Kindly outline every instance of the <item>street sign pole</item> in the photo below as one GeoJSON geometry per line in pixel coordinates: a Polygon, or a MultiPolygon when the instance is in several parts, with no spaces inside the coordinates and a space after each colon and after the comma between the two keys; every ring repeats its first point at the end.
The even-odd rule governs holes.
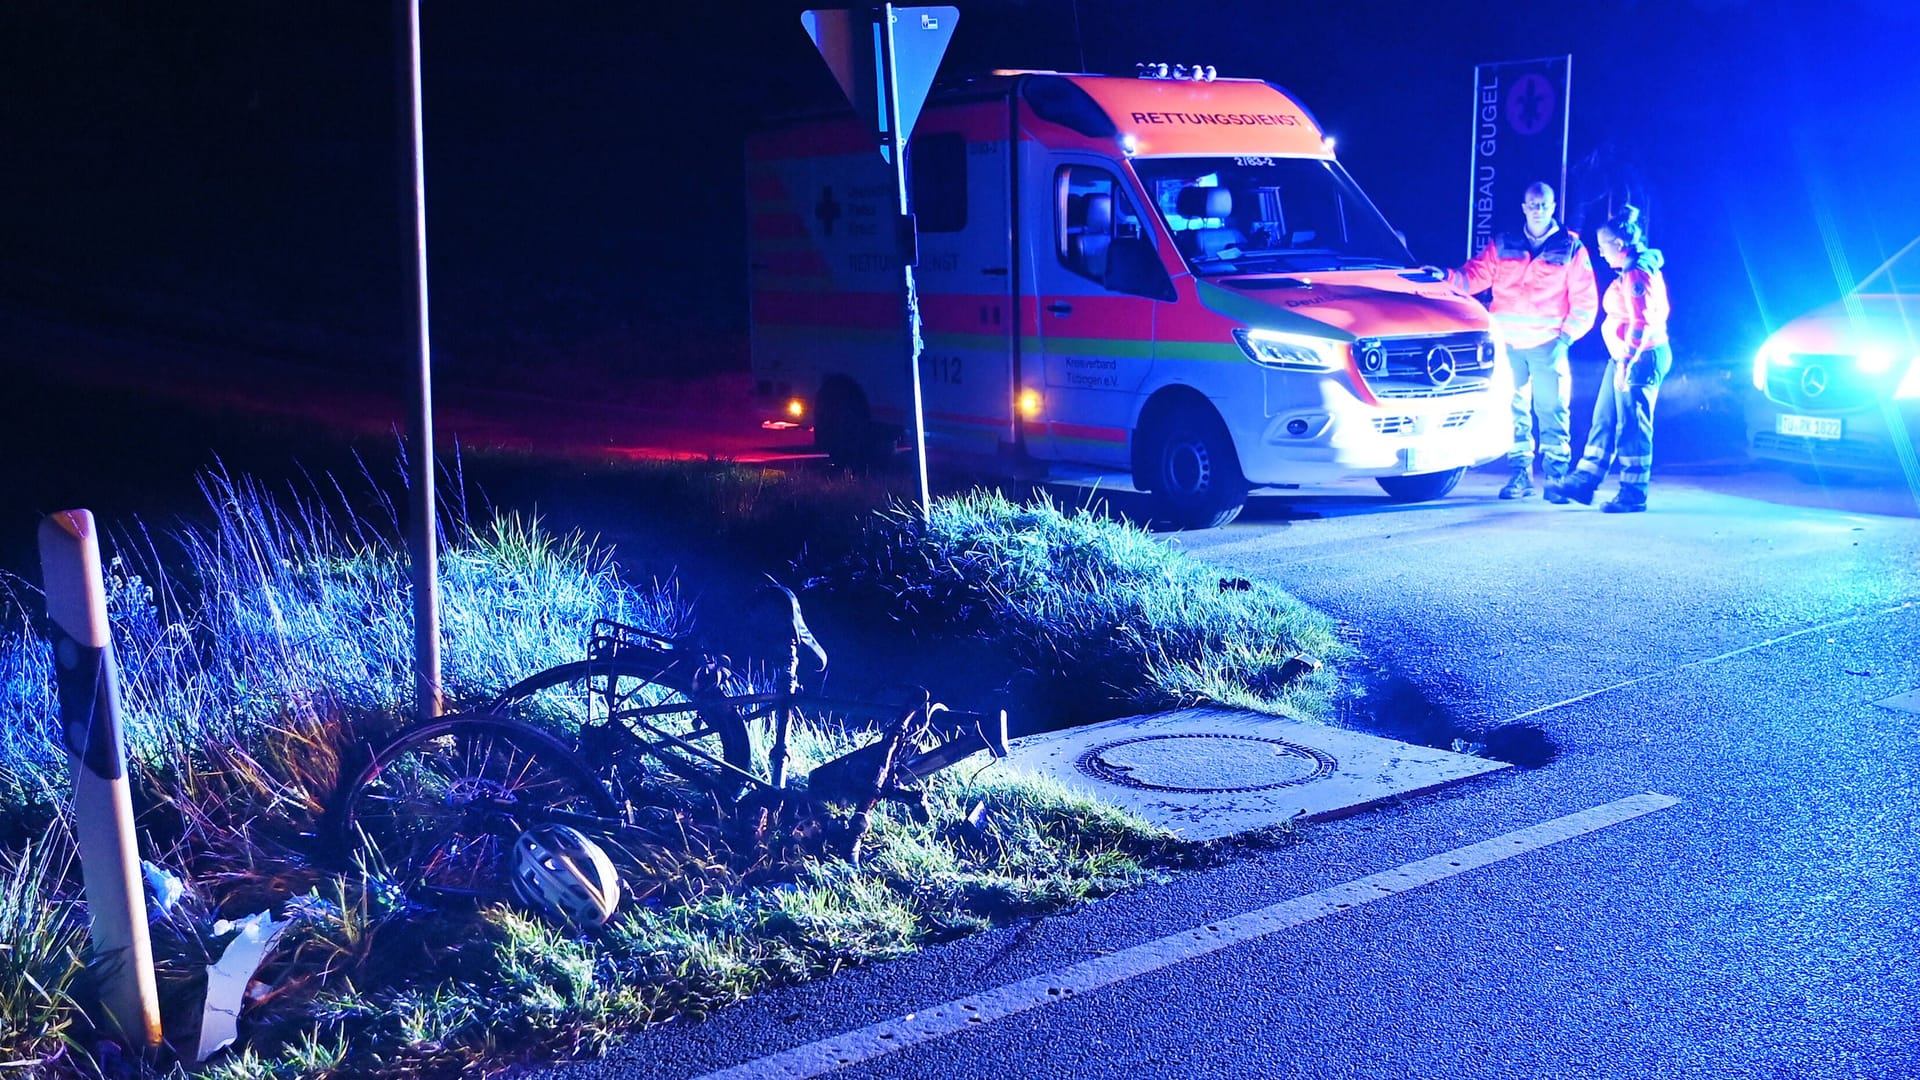
{"type": "Polygon", "coordinates": [[[137,1056],[158,1048],[162,1033],[143,883],[139,867],[121,720],[117,668],[112,648],[95,522],[88,510],[73,510],[53,514],[41,523],[38,535],[47,611],[52,626],[62,732],[72,771],[74,823],[90,926],[89,966],[97,976],[101,1029],[112,1033],[137,1056]]]}
{"type": "Polygon", "coordinates": [[[437,509],[432,404],[421,93],[419,0],[398,0],[400,29],[404,36],[400,76],[404,95],[403,150],[411,199],[406,215],[406,237],[413,259],[417,362],[417,391],[412,423],[410,566],[415,628],[415,699],[418,718],[424,721],[440,714],[442,703],[437,576],[437,509]]]}
{"type": "Polygon", "coordinates": [[[888,3],[877,10],[810,10],[802,14],[802,23],[857,112],[870,118],[879,139],[879,151],[894,171],[900,213],[894,241],[903,267],[910,348],[909,371],[912,394],[912,422],[922,521],[930,515],[923,390],[920,369],[923,341],[915,274],[918,240],[904,153],[941,58],[959,17],[953,7],[899,7],[888,3]],[[896,32],[904,19],[910,31],[904,41],[896,32]]]}
{"type": "Polygon", "coordinates": [[[881,81],[884,97],[886,136],[890,144],[889,158],[895,170],[900,212],[898,239],[903,269],[910,356],[910,383],[912,390],[912,420],[920,506],[923,522],[930,520],[930,495],[926,455],[923,392],[921,380],[921,361],[924,345],[915,276],[918,243],[917,226],[913,214],[905,158],[908,133],[902,130],[899,97],[895,35],[895,7],[889,3],[882,8],[883,47],[881,81]]]}

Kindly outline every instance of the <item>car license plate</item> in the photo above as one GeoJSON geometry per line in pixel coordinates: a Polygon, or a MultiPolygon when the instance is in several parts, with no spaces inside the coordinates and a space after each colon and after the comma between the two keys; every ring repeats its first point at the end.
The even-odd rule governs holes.
{"type": "Polygon", "coordinates": [[[1776,430],[1778,434],[1832,440],[1839,440],[1842,436],[1842,421],[1838,418],[1817,417],[1783,414],[1776,417],[1776,430]]]}

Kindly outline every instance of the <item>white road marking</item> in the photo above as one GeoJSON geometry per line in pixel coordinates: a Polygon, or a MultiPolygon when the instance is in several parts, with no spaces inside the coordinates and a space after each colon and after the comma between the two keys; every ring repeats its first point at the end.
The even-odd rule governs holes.
{"type": "Polygon", "coordinates": [[[1873,704],[1881,708],[1889,710],[1920,714],[1920,688],[1874,702],[1873,704]]]}
{"type": "Polygon", "coordinates": [[[1103,987],[1424,886],[1676,805],[1680,799],[1650,792],[1595,807],[1233,917],[1212,922],[1127,949],[791,1049],[704,1076],[699,1080],[735,1080],[812,1077],[1103,987]]]}
{"type": "Polygon", "coordinates": [[[1554,710],[1653,679],[1662,678],[1684,670],[1716,663],[1810,634],[1819,633],[1852,623],[1893,614],[1914,608],[1915,601],[1907,600],[1882,609],[1850,615],[1774,637],[1713,656],[1681,664],[1625,680],[1557,702],[1520,713],[1507,719],[1507,723],[1554,710]]]}

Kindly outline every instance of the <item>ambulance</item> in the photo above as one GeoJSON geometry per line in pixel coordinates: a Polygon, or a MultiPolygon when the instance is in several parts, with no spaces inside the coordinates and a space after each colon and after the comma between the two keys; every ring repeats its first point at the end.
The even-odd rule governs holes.
{"type": "Polygon", "coordinates": [[[890,454],[911,431],[913,405],[903,263],[913,258],[924,347],[919,368],[928,453],[990,463],[1006,476],[1147,491],[1156,523],[1199,529],[1232,521],[1252,491],[1370,480],[1398,501],[1444,497],[1468,468],[1504,456],[1511,442],[1511,375],[1487,310],[1421,265],[1339,163],[1313,115],[1285,90],[1264,81],[1213,77],[1211,70],[1146,65],[1138,78],[1032,71],[996,72],[936,93],[921,111],[907,158],[917,249],[900,241],[898,184],[868,128],[850,115],[793,119],[751,135],[747,148],[752,362],[757,390],[813,429],[816,445],[840,461],[890,454]]]}

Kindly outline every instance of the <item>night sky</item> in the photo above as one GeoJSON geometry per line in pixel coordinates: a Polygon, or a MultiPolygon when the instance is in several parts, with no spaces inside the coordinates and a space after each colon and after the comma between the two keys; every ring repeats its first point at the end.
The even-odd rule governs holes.
{"type": "MultiPolygon", "coordinates": [[[[1341,159],[1424,260],[1451,265],[1464,257],[1472,65],[1572,52],[1572,156],[1601,161],[1647,193],[1653,242],[1667,251],[1680,362],[1742,363],[1768,326],[1834,296],[1837,262],[1856,278],[1920,231],[1920,5],[1907,0],[1674,0],[1670,3],[1301,3],[1242,0],[986,0],[957,5],[963,14],[942,74],[1021,66],[1128,73],[1142,59],[1214,63],[1224,75],[1263,77],[1295,91],[1339,140],[1341,159]]],[[[0,311],[143,332],[155,325],[261,345],[339,369],[386,369],[406,356],[405,262],[400,246],[395,31],[391,5],[254,2],[154,4],[11,0],[0,13],[0,238],[0,311]]],[[[685,371],[744,365],[745,289],[741,136],[753,122],[805,105],[836,106],[840,94],[798,23],[803,4],[546,4],[426,0],[423,18],[429,224],[437,369],[456,377],[538,366],[557,356],[607,371],[685,371]]],[[[37,362],[6,348],[8,365],[37,362]]]]}

